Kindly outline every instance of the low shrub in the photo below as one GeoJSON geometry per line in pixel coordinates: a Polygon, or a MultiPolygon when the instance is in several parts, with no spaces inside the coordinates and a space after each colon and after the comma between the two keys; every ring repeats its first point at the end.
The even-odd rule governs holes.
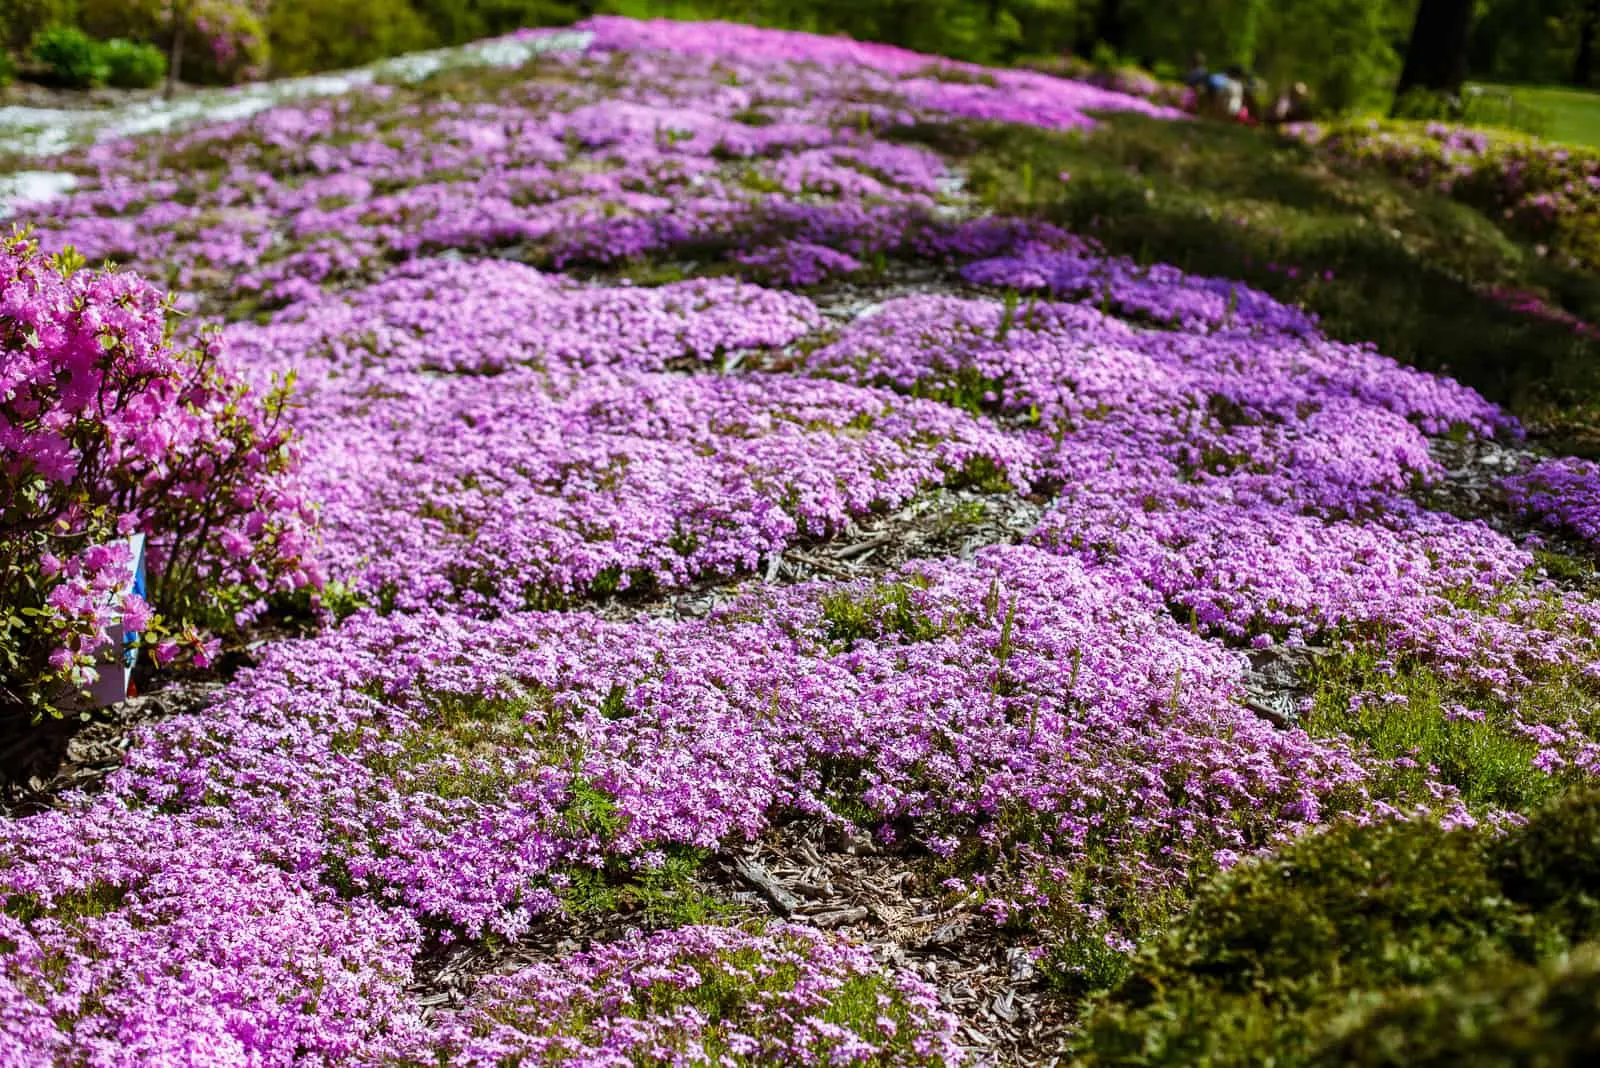
{"type": "Polygon", "coordinates": [[[109,74],[101,46],[77,27],[57,24],[40,31],[33,39],[31,53],[35,61],[48,68],[51,79],[63,87],[72,88],[88,88],[104,84],[109,74]]]}
{"type": "MultiPolygon", "coordinates": [[[[190,0],[186,8],[187,18],[179,73],[183,80],[203,84],[233,84],[265,74],[269,63],[268,35],[257,9],[259,5],[239,0],[190,0]]],[[[101,39],[122,39],[155,46],[164,56],[170,53],[172,42],[171,0],[81,0],[80,25],[89,33],[101,39]]]]}
{"type": "MultiPolygon", "coordinates": [[[[1464,1033],[1452,1030],[1451,1019],[1472,1020],[1512,1048],[1540,1039],[1521,1032],[1538,1019],[1557,1045],[1595,1041],[1569,1013],[1573,997],[1586,998],[1592,1018],[1598,974],[1593,963],[1559,964],[1564,950],[1600,935],[1600,904],[1593,891],[1600,868],[1600,791],[1576,792],[1535,814],[1526,826],[1499,838],[1484,830],[1447,830],[1427,821],[1341,827],[1300,839],[1270,857],[1240,864],[1203,893],[1188,916],[1136,959],[1126,980],[1092,1008],[1081,1043],[1085,1064],[1153,1065],[1448,1064],[1464,1033]]],[[[1526,1063],[1491,1059],[1479,1063],[1526,1063]]]]}
{"type": "Polygon", "coordinates": [[[108,83],[115,87],[133,89],[151,88],[161,83],[167,72],[167,57],[153,45],[132,42],[119,38],[106,42],[101,52],[107,71],[108,83]]]}
{"type": "Polygon", "coordinates": [[[1299,128],[1299,135],[1326,159],[1345,166],[1378,169],[1416,186],[1450,196],[1500,221],[1517,236],[1544,244],[1590,270],[1600,265],[1600,151],[1561,145],[1520,134],[1497,132],[1439,122],[1384,122],[1365,120],[1299,128]]]}
{"type": "Polygon", "coordinates": [[[1546,808],[1532,816],[1525,827],[1496,846],[1493,855],[1495,874],[1509,897],[1559,925],[1566,937],[1576,942],[1600,937],[1600,791],[1570,796],[1564,803],[1546,808]]]}
{"type": "Polygon", "coordinates": [[[167,336],[166,305],[154,289],[134,275],[86,270],[70,253],[48,259],[24,236],[0,240],[0,607],[0,728],[8,732],[62,711],[95,678],[95,664],[119,618],[154,642],[156,659],[166,661],[188,648],[203,660],[210,654],[200,628],[222,630],[246,623],[263,609],[268,595],[320,584],[308,557],[312,511],[297,489],[295,452],[281,418],[288,386],[259,394],[221,365],[214,340],[179,349],[167,336]],[[138,531],[149,537],[147,599],[123,593],[131,572],[126,537],[138,531]]]}
{"type": "Polygon", "coordinates": [[[1316,1063],[1329,1066],[1366,1065],[1399,1068],[1518,1068],[1532,1064],[1547,1068],[1577,1068],[1600,1060],[1600,946],[1590,942],[1569,956],[1535,966],[1510,961],[1427,990],[1406,992],[1350,1019],[1336,1038],[1317,1052],[1316,1063]]]}
{"type": "Polygon", "coordinates": [[[0,51],[0,90],[11,84],[15,75],[15,68],[10,58],[4,51],[0,51]]]}

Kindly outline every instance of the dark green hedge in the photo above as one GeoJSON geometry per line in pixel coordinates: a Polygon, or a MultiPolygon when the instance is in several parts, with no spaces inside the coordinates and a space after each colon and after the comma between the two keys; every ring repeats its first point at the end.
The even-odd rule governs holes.
{"type": "Polygon", "coordinates": [[[1223,1065],[1580,1064],[1597,1048],[1600,935],[1600,790],[1570,795],[1501,838],[1483,829],[1447,831],[1428,821],[1341,827],[1297,841],[1272,856],[1241,865],[1216,881],[1179,925],[1138,957],[1127,978],[1091,1008],[1078,1050],[1087,1065],[1223,1065]]]}

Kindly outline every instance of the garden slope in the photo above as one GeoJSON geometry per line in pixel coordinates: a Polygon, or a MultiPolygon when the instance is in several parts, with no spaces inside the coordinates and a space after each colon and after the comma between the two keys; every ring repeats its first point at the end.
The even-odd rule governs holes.
{"type": "MultiPolygon", "coordinates": [[[[1495,450],[1516,439],[1514,422],[1467,388],[1323,336],[1313,318],[1242,284],[1123,261],[1048,223],[975,216],[949,163],[895,131],[978,119],[1077,129],[1093,108],[1160,109],[1042,74],[980,71],[878,47],[766,31],[597,19],[590,50],[498,74],[454,72],[160,137],[98,144],[64,157],[81,189],[24,215],[45,245],[118,260],[163,282],[257,382],[293,371],[307,485],[322,502],[323,556],[349,617],[309,639],[275,644],[209,708],[146,727],[103,792],[0,827],[0,1044],[21,1064],[501,1063],[506,1059],[926,1064],[998,1058],[1006,1025],[913,974],[893,938],[866,916],[837,928],[675,925],[713,863],[808,826],[879,853],[972,929],[972,967],[1007,949],[1029,963],[1001,973],[1027,1019],[1062,1014],[1063,995],[1105,986],[1211,875],[1314,825],[1412,814],[1454,825],[1496,821],[1595,769],[1600,748],[1581,706],[1596,686],[1600,602],[1550,580],[1508,512],[1492,523],[1431,508],[1441,448],[1495,450]],[[1021,542],[879,569],[842,561],[798,584],[782,562],[943,495],[966,502],[957,523],[1028,500],[1044,516],[1021,542]],[[506,946],[649,893],[675,904],[643,915],[644,933],[584,949],[549,944],[545,961],[475,985],[463,1006],[424,1005],[412,984],[422,960],[450,945],[506,946]],[[1276,725],[1246,706],[1269,658],[1285,647],[1322,666],[1290,678],[1276,725]],[[723,586],[715,611],[661,619],[661,594],[723,586]]],[[[1581,474],[1528,511],[1558,521],[1593,491],[1581,474]]],[[[1006,1057],[1049,1056],[1039,1037],[1006,1057]]]]}

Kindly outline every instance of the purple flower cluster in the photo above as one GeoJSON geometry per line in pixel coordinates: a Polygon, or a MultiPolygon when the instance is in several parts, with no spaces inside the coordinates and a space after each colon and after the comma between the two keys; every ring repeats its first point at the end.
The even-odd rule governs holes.
{"type": "Polygon", "coordinates": [[[595,48],[633,53],[665,53],[691,55],[755,70],[778,68],[786,73],[796,66],[876,74],[916,107],[957,117],[1067,129],[1093,125],[1087,113],[1097,110],[1133,110],[1168,119],[1181,118],[1181,113],[1134,96],[1026,70],[994,70],[924,55],[889,46],[715,22],[639,21],[598,16],[581,25],[595,33],[595,48]]]}
{"type": "Polygon", "coordinates": [[[1237,705],[1242,659],[1185,631],[1150,593],[1127,595],[1114,576],[1032,548],[989,549],[975,561],[921,564],[880,584],[752,593],[712,619],[678,624],[607,624],[581,614],[509,616],[485,624],[437,615],[358,618],[327,638],[284,648],[217,710],[173,722],[146,738],[117,780],[117,792],[169,810],[244,812],[288,867],[335,863],[342,877],[429,922],[514,936],[532,917],[559,908],[562,872],[612,856],[641,857],[671,846],[706,848],[758,836],[773,811],[811,812],[835,820],[864,804],[885,836],[900,823],[940,854],[1042,841],[1105,877],[1090,894],[1101,909],[1127,909],[1136,895],[1188,879],[1217,849],[1248,850],[1288,826],[1355,803],[1366,773],[1343,748],[1276,731],[1237,705]],[[598,792],[616,818],[608,834],[572,814],[575,803],[598,792]],[[1186,846],[1152,858],[1146,848],[1182,828],[1186,846]]]}
{"type": "Polygon", "coordinates": [[[1502,484],[1508,503],[1515,511],[1544,525],[1568,532],[1591,544],[1600,544],[1600,466],[1591,461],[1574,458],[1558,458],[1533,464],[1527,469],[1504,480],[1502,484]]]}
{"type": "Polygon", "coordinates": [[[778,924],[759,936],[728,928],[691,927],[633,939],[485,982],[469,1007],[454,1015],[427,1043],[394,1059],[403,1064],[500,1064],[532,1059],[547,1063],[777,1063],[812,1066],[849,1064],[945,1066],[966,1063],[965,1053],[951,1038],[956,1021],[940,1008],[936,992],[909,976],[885,982],[870,954],[859,947],[830,940],[812,928],[778,924]],[[741,1001],[728,1005],[724,991],[741,990],[741,1001]]]}
{"type": "Polygon", "coordinates": [[[265,327],[235,326],[227,332],[233,355],[259,376],[297,371],[312,492],[321,500],[329,568],[384,604],[412,611],[452,598],[482,612],[538,607],[587,591],[681,586],[698,577],[747,572],[800,537],[825,538],[854,517],[901,504],[926,487],[960,479],[975,465],[1002,471],[1022,489],[1034,478],[1032,449],[964,414],[881,391],[797,378],[662,374],[669,368],[703,369],[794,342],[821,325],[817,309],[801,297],[726,280],[690,282],[656,288],[579,286],[517,264],[416,261],[371,288],[294,305],[265,327]]]}
{"type": "Polygon", "coordinates": [[[291,871],[263,860],[254,830],[225,819],[192,822],[110,802],[68,814],[50,813],[8,825],[0,847],[0,1060],[7,1064],[252,1064],[344,1061],[383,1038],[413,1026],[401,997],[418,939],[417,928],[403,915],[368,901],[339,901],[313,870],[291,871]]]}
{"type": "Polygon", "coordinates": [[[1141,100],[1029,72],[995,72],[993,85],[928,76],[957,67],[891,49],[719,25],[595,19],[590,54],[547,58],[557,77],[528,81],[510,93],[457,100],[394,89],[266,112],[248,120],[201,128],[152,142],[100,144],[61,163],[87,177],[80,195],[25,212],[48,249],[70,244],[92,260],[114,258],[215,310],[222,294],[274,307],[315,296],[322,287],[375,278],[392,261],[425,252],[509,248],[544,266],[609,265],[649,256],[713,254],[756,278],[806,285],[855,272],[874,256],[911,255],[914,231],[943,223],[945,161],[927,149],[883,142],[875,132],[897,124],[977,117],[1064,127],[1088,126],[1087,109],[1159,110],[1141,100]],[[198,157],[213,179],[198,185],[184,171],[198,157]]]}

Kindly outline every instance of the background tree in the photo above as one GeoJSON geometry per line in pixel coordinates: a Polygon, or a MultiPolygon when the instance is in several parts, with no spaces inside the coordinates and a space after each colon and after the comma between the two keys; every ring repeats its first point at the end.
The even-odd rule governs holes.
{"type": "Polygon", "coordinates": [[[1573,84],[1582,87],[1590,85],[1593,80],[1597,23],[1600,23],[1600,0],[1586,0],[1577,16],[1578,27],[1578,40],[1572,78],[1573,84]]]}
{"type": "Polygon", "coordinates": [[[1396,106],[1409,91],[1421,90],[1457,96],[1467,75],[1470,32],[1475,6],[1473,0],[1420,0],[1395,93],[1396,106]]]}
{"type": "Polygon", "coordinates": [[[174,0],[171,23],[171,45],[164,94],[167,99],[171,100],[180,77],[182,53],[184,42],[184,29],[188,19],[187,0],[174,0]]]}

